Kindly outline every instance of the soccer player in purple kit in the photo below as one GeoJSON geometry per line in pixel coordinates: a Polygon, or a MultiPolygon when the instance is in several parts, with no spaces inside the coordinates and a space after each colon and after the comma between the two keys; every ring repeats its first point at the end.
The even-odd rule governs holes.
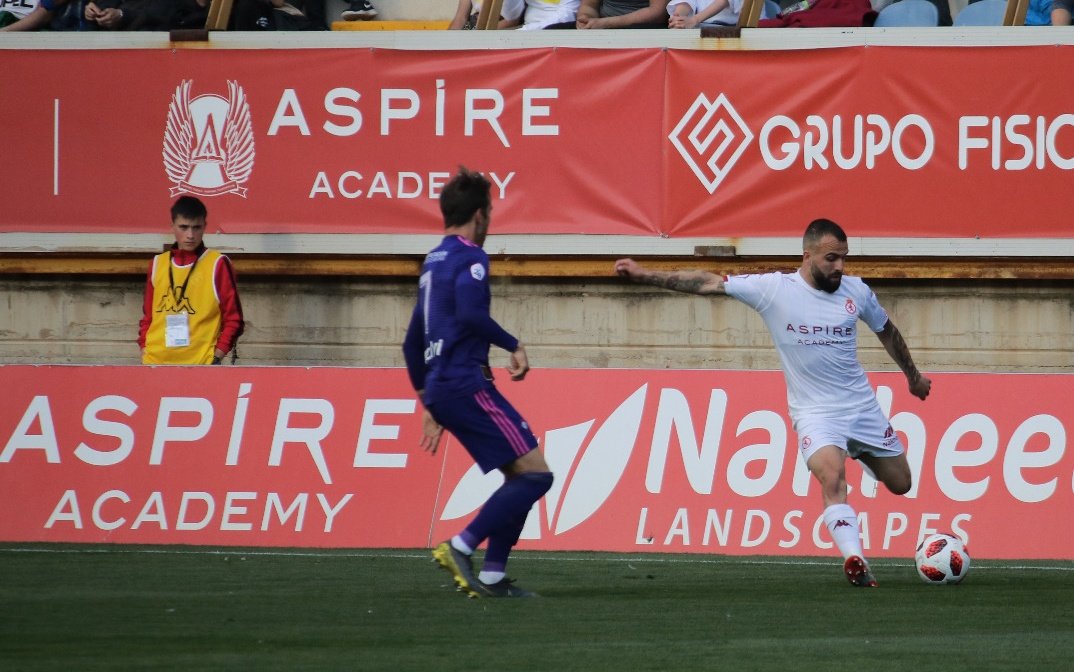
{"type": "Polygon", "coordinates": [[[550,489],[554,479],[529,425],[494,386],[488,357],[491,344],[510,352],[509,376],[514,381],[522,381],[530,368],[524,346],[491,317],[487,255],[482,248],[490,223],[492,207],[489,182],[482,174],[461,168],[442,190],[439,200],[445,226],[445,238],[425,257],[420,276],[418,296],[402,347],[410,380],[424,406],[422,447],[435,455],[444,428],[454,435],[485,473],[498,469],[506,478],[463,531],[433,549],[434,560],[452,575],[459,589],[472,597],[536,597],[506,578],[505,570],[509,554],[517,542],[531,507],[550,489]],[[471,557],[476,547],[488,540],[481,572],[475,575],[471,557]]]}

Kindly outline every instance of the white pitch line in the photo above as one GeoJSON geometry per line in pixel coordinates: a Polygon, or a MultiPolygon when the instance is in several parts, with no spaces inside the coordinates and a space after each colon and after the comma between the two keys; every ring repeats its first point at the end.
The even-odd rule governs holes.
{"type": "MultiPolygon", "coordinates": [[[[292,551],[225,549],[183,549],[73,548],[56,548],[0,547],[0,553],[46,553],[80,555],[101,554],[208,555],[218,556],[352,558],[429,559],[428,551],[402,552],[344,551],[327,549],[322,551],[292,551]]],[[[556,555],[540,554],[530,551],[516,551],[516,557],[528,561],[591,562],[669,564],[712,564],[826,566],[835,562],[835,558],[799,559],[777,559],[737,558],[733,556],[707,557],[658,557],[642,556],[620,557],[602,557],[571,555],[585,552],[565,551],[556,555]]],[[[1024,564],[1007,564],[1002,561],[974,560],[973,569],[986,571],[992,569],[1053,571],[1068,572],[1074,571],[1074,563],[1067,566],[1047,566],[1024,564]]],[[[872,565],[881,567],[912,566],[912,562],[888,558],[881,558],[870,561],[872,565]]]]}

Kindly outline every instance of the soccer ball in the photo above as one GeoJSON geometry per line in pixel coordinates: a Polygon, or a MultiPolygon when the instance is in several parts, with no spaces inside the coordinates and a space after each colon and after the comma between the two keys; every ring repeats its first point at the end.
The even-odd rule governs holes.
{"type": "Polygon", "coordinates": [[[942,533],[928,535],[917,547],[915,555],[915,562],[918,573],[924,582],[930,584],[953,584],[961,582],[970,569],[971,559],[962,541],[953,535],[942,533]]]}

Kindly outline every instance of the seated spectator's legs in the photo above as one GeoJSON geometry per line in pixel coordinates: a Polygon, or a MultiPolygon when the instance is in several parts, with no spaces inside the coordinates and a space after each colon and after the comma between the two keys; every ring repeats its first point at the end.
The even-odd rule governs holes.
{"type": "Polygon", "coordinates": [[[369,0],[350,0],[348,9],[342,12],[342,18],[347,21],[364,20],[370,20],[376,17],[378,14],[377,10],[369,0]]]}
{"type": "Polygon", "coordinates": [[[233,26],[235,31],[251,31],[274,30],[275,26],[272,16],[272,7],[262,0],[235,0],[233,7],[233,26]]]}
{"type": "Polygon", "coordinates": [[[1074,0],[1054,0],[1052,5],[1051,16],[1051,22],[1053,26],[1069,26],[1072,22],[1072,15],[1074,15],[1074,0]]]}
{"type": "MultiPolygon", "coordinates": [[[[448,28],[450,30],[469,30],[475,27],[481,4],[480,0],[459,0],[456,12],[448,28]]],[[[520,25],[525,7],[525,0],[503,0],[501,8],[501,15],[497,26],[498,30],[514,28],[520,25]]]]}
{"type": "Polygon", "coordinates": [[[668,28],[685,28],[692,27],[687,24],[690,17],[696,14],[697,10],[694,0],[672,0],[668,3],[667,10],[669,17],[668,28]]]}

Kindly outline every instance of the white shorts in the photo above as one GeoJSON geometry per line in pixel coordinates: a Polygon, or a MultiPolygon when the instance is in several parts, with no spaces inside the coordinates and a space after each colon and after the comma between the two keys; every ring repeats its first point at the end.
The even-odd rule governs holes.
{"type": "Polygon", "coordinates": [[[881,457],[894,457],[905,453],[905,448],[901,440],[880,408],[878,406],[861,412],[836,417],[816,416],[804,416],[795,423],[794,427],[798,435],[799,448],[806,463],[819,448],[829,445],[835,445],[856,459],[865,454],[881,457]]]}

